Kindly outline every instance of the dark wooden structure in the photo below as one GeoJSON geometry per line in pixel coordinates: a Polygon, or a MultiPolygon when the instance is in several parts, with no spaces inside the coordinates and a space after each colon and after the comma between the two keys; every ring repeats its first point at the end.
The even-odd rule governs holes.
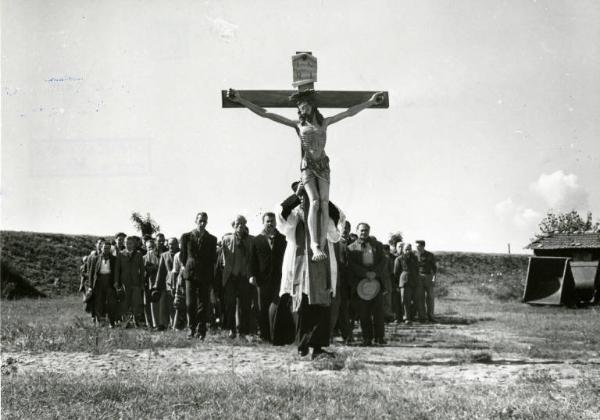
{"type": "Polygon", "coordinates": [[[525,248],[533,250],[534,256],[530,257],[526,283],[523,300],[528,303],[558,305],[563,304],[574,305],[599,301],[599,290],[600,276],[598,268],[600,263],[600,232],[583,232],[570,234],[562,233],[550,234],[537,238],[525,248]]]}

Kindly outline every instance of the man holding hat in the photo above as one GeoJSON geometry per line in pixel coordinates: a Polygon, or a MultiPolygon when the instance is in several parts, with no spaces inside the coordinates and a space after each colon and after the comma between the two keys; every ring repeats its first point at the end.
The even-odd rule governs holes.
{"type": "Polygon", "coordinates": [[[416,249],[418,276],[417,294],[416,298],[419,311],[420,320],[426,322],[426,321],[435,322],[434,313],[434,301],[433,288],[437,271],[437,268],[434,255],[430,252],[425,250],[425,240],[416,240],[416,249]]]}
{"type": "Polygon", "coordinates": [[[382,277],[385,261],[381,244],[370,237],[370,226],[366,223],[361,223],[357,225],[358,240],[348,246],[348,261],[353,283],[358,295],[358,303],[361,327],[363,336],[363,346],[370,346],[374,337],[376,344],[386,344],[384,333],[383,293],[386,293],[383,286],[382,277]]]}

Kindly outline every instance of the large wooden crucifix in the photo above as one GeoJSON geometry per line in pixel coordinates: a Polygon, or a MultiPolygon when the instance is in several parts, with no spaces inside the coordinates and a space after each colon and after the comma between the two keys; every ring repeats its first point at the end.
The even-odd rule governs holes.
{"type": "MultiPolygon", "coordinates": [[[[310,262],[308,266],[309,276],[327,271],[327,257],[334,251],[328,247],[327,228],[329,221],[329,188],[330,178],[329,159],[324,151],[327,138],[327,127],[345,118],[350,117],[367,108],[389,108],[388,92],[366,91],[314,91],[314,84],[317,80],[317,59],[309,52],[298,52],[292,57],[293,85],[297,90],[221,90],[222,104],[223,108],[234,108],[245,107],[259,116],[293,128],[300,139],[302,155],[301,168],[301,187],[306,192],[307,198],[304,203],[307,226],[306,255],[310,262]],[[298,108],[299,119],[295,121],[269,111],[263,108],[298,108]],[[321,115],[317,108],[347,108],[347,110],[327,118],[321,115]]],[[[319,274],[313,277],[323,277],[319,274]]]]}

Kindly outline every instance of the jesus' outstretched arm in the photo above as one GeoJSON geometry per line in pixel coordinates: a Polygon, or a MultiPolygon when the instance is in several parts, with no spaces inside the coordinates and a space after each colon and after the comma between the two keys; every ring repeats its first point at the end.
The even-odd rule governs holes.
{"type": "Polygon", "coordinates": [[[266,118],[281,124],[291,127],[296,127],[297,122],[275,113],[270,112],[259,106],[249,101],[241,96],[237,91],[233,89],[229,89],[227,95],[229,99],[242,105],[261,117],[266,118]]]}
{"type": "Polygon", "coordinates": [[[327,126],[340,121],[345,118],[353,116],[366,109],[382,101],[384,97],[384,92],[377,92],[367,101],[360,104],[355,105],[342,112],[331,117],[326,118],[327,126]]]}

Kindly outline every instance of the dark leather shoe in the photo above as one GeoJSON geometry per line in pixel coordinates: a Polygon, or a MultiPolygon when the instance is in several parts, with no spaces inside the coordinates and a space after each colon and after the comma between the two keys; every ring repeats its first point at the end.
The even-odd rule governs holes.
{"type": "Polygon", "coordinates": [[[309,348],[307,347],[299,347],[298,349],[298,353],[300,357],[305,357],[309,352],[309,348]]]}
{"type": "Polygon", "coordinates": [[[372,345],[372,341],[370,339],[368,340],[364,340],[361,344],[362,347],[367,347],[372,345]]]}
{"type": "Polygon", "coordinates": [[[324,350],[321,348],[314,348],[312,353],[311,356],[311,360],[314,360],[320,356],[323,357],[335,358],[335,354],[332,352],[324,350]]]}
{"type": "Polygon", "coordinates": [[[232,339],[236,338],[236,334],[235,330],[230,330],[229,334],[228,335],[229,338],[232,339]]]}

